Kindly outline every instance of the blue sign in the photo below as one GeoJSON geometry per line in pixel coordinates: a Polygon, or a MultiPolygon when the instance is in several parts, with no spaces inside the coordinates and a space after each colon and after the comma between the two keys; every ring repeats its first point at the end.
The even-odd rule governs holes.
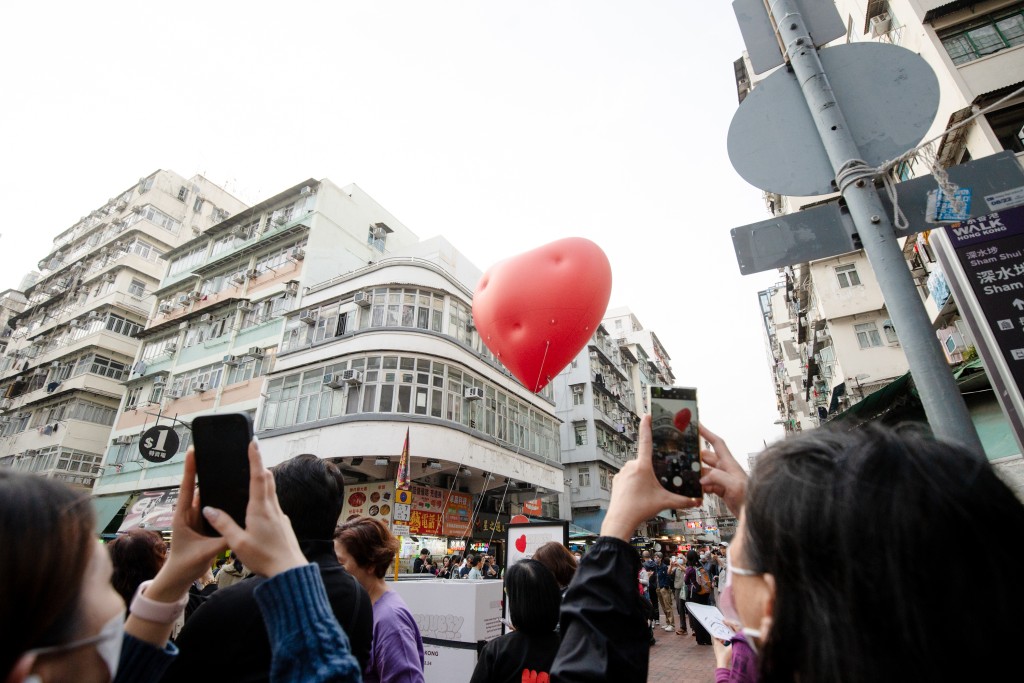
{"type": "Polygon", "coordinates": [[[926,221],[931,222],[959,222],[968,220],[972,217],[970,213],[971,201],[971,190],[967,188],[962,188],[955,191],[950,195],[939,189],[928,194],[926,221]]]}

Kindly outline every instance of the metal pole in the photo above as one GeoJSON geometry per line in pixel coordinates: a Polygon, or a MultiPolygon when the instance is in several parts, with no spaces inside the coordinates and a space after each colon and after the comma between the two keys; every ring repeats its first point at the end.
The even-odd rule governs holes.
{"type": "MultiPolygon", "coordinates": [[[[896,326],[899,339],[904,348],[913,378],[934,434],[941,439],[960,443],[984,457],[981,443],[940,346],[895,236],[892,224],[872,183],[861,178],[848,185],[843,194],[867,256],[877,278],[887,307],[896,326]]],[[[837,175],[851,161],[861,159],[860,154],[837,103],[817,51],[802,18],[791,0],[776,0],[771,6],[771,14],[834,171],[837,175]]]]}

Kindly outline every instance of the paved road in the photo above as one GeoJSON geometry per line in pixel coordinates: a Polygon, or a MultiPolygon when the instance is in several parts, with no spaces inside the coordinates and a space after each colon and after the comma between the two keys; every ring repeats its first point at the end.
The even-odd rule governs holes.
{"type": "Polygon", "coordinates": [[[690,631],[685,635],[678,635],[674,632],[667,632],[659,627],[655,627],[655,636],[658,642],[650,648],[649,672],[648,683],[714,683],[715,660],[712,646],[698,646],[690,631]]]}

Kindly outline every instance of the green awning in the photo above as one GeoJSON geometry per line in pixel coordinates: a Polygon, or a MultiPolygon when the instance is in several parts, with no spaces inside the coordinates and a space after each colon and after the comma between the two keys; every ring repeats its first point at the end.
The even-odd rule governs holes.
{"type": "Polygon", "coordinates": [[[595,538],[600,535],[576,524],[570,523],[569,528],[569,536],[571,539],[590,538],[595,538]]]}
{"type": "Polygon", "coordinates": [[[117,513],[121,510],[125,503],[131,495],[130,493],[107,496],[92,497],[91,500],[96,516],[96,526],[95,533],[100,534],[106,528],[117,513]]]}

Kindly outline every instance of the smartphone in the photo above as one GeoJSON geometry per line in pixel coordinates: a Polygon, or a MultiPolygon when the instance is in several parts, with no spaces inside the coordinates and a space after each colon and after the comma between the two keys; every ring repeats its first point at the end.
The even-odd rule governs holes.
{"type": "Polygon", "coordinates": [[[698,421],[697,390],[693,388],[655,386],[648,387],[649,395],[649,405],[652,417],[653,455],[653,468],[659,483],[667,490],[687,497],[700,499],[704,496],[700,485],[701,467],[698,421]]]}
{"type": "MultiPolygon", "coordinates": [[[[192,422],[192,433],[200,501],[201,505],[215,507],[229,514],[239,526],[245,527],[246,508],[248,504],[250,476],[248,454],[248,448],[253,436],[253,429],[250,417],[243,413],[230,413],[197,416],[192,422]]],[[[203,533],[210,536],[219,536],[218,532],[202,517],[203,533]]]]}

